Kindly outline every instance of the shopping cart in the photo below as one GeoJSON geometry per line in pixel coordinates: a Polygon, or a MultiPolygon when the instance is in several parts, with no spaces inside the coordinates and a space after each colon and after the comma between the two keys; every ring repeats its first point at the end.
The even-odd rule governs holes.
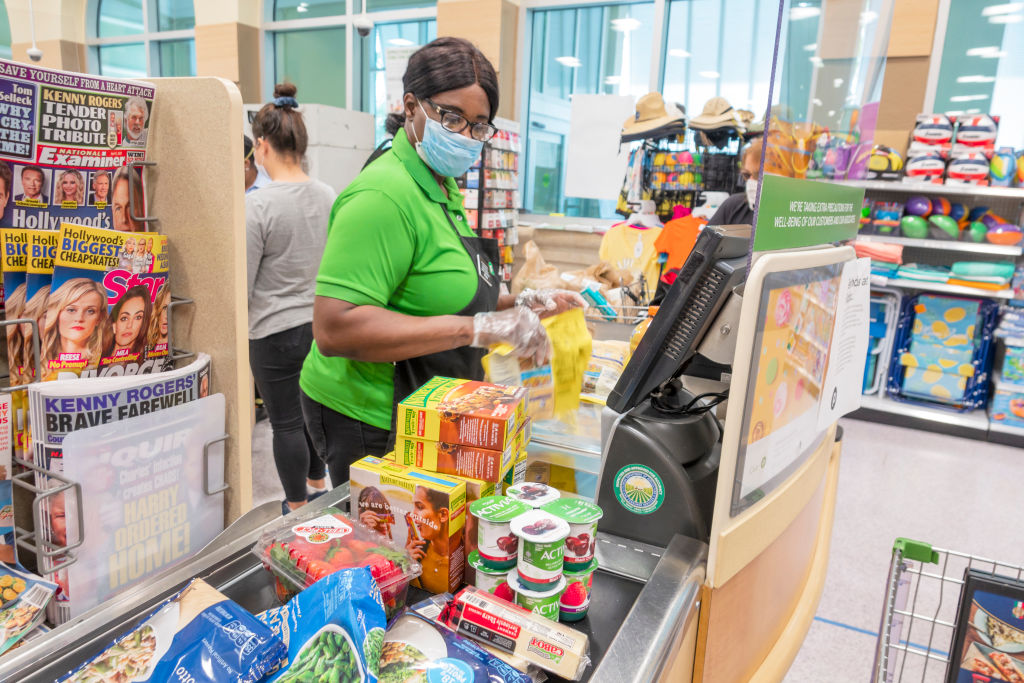
{"type": "Polygon", "coordinates": [[[958,656],[952,652],[957,612],[966,569],[972,568],[1020,580],[1024,574],[1024,567],[934,547],[925,543],[898,537],[894,544],[872,676],[872,683],[942,683],[945,679],[948,664],[958,656]]]}

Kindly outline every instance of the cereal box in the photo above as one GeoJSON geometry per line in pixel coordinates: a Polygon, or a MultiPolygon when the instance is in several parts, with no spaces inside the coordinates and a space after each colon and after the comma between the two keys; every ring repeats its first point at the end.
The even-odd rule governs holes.
{"type": "Polygon", "coordinates": [[[505,450],[494,450],[451,443],[431,441],[405,436],[396,436],[395,455],[396,462],[435,472],[496,482],[500,482],[521,450],[525,449],[526,429],[521,427],[505,450]]]}
{"type": "Polygon", "coordinates": [[[514,439],[525,418],[526,389],[467,380],[435,377],[398,404],[396,422],[397,435],[432,441],[471,446],[503,452],[514,439]]]}
{"type": "Polygon", "coordinates": [[[350,469],[351,517],[408,550],[411,557],[423,566],[422,574],[412,585],[434,593],[457,590],[462,582],[466,555],[464,541],[466,509],[466,483],[461,480],[417,469],[372,456],[368,456],[352,464],[350,469]]]}

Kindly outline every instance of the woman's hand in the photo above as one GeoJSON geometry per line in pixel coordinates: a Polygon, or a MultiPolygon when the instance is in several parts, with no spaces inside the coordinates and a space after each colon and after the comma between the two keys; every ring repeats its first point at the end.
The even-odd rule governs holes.
{"type": "Polygon", "coordinates": [[[506,343],[512,346],[514,355],[532,359],[535,364],[539,366],[544,364],[550,356],[551,346],[546,331],[537,314],[527,307],[517,306],[510,309],[495,312],[479,313],[474,316],[472,347],[486,348],[501,343],[506,343]]]}
{"type": "Polygon", "coordinates": [[[515,305],[519,307],[528,307],[542,318],[546,318],[578,307],[586,308],[586,302],[578,293],[570,290],[554,289],[544,289],[536,290],[526,289],[516,297],[515,305]]]}
{"type": "Polygon", "coordinates": [[[361,524],[372,529],[376,529],[378,525],[382,521],[382,517],[375,513],[369,510],[365,510],[359,514],[359,520],[361,524]]]}
{"type": "Polygon", "coordinates": [[[414,537],[410,536],[407,541],[405,546],[410,557],[415,561],[420,562],[425,556],[425,547],[428,541],[424,540],[419,540],[414,537]]]}

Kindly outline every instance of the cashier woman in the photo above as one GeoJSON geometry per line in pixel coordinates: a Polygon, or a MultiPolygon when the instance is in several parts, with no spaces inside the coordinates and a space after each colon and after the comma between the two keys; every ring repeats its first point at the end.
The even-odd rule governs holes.
{"type": "Polygon", "coordinates": [[[313,327],[314,343],[301,372],[302,406],[307,429],[316,451],[326,461],[334,486],[349,480],[349,464],[366,455],[384,455],[390,447],[393,405],[435,375],[481,380],[481,359],[487,346],[505,341],[519,356],[544,360],[551,346],[539,317],[583,303],[575,293],[557,291],[524,292],[518,298],[501,292],[496,241],[476,237],[467,223],[462,196],[454,182],[481,156],[482,146],[497,132],[492,122],[498,107],[498,84],[493,66],[470,41],[441,37],[411,55],[403,80],[404,93],[402,119],[391,149],[372,161],[337,199],[330,215],[327,242],[316,281],[313,327]]]}

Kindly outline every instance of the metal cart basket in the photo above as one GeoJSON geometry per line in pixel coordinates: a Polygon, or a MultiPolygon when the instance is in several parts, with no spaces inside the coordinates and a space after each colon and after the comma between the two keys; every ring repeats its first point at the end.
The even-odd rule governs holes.
{"type": "Polygon", "coordinates": [[[947,667],[956,656],[952,651],[955,629],[955,621],[966,569],[972,568],[1020,580],[1024,574],[1024,567],[954,551],[935,548],[925,543],[898,537],[894,544],[871,681],[875,683],[942,683],[945,679],[947,667]]]}

